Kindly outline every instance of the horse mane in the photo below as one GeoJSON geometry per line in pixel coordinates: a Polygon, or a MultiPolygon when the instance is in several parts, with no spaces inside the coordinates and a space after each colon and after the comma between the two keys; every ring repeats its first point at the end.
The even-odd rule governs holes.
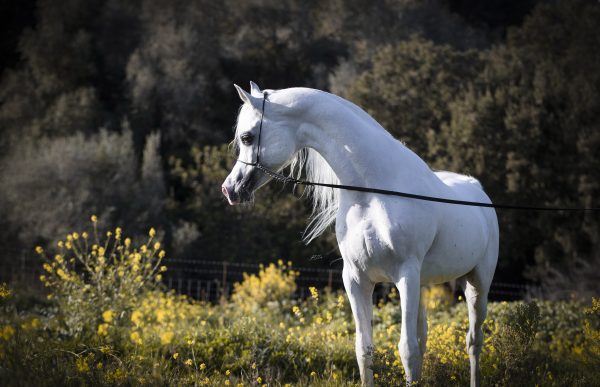
{"type": "MultiPolygon", "coordinates": [[[[311,200],[312,204],[312,212],[309,219],[309,222],[303,234],[303,241],[308,244],[325,232],[328,227],[334,222],[339,208],[339,190],[335,190],[331,188],[318,186],[305,186],[303,194],[311,200]]],[[[313,182],[329,184],[340,184],[338,177],[328,163],[319,153],[312,149],[305,148],[300,150],[288,165],[290,166],[289,175],[299,179],[305,179],[313,182]]],[[[241,115],[244,108],[251,109],[248,104],[243,104],[240,108],[238,114],[238,120],[235,126],[235,135],[234,139],[230,145],[235,153],[239,147],[238,140],[238,126],[241,115]]],[[[319,94],[336,97],[338,99],[348,104],[348,102],[332,94],[319,91],[319,94]]]]}
{"type": "MultiPolygon", "coordinates": [[[[339,191],[332,188],[319,186],[305,186],[304,194],[312,201],[312,213],[308,224],[303,235],[303,239],[307,244],[322,234],[335,220],[339,206],[339,191]]],[[[319,153],[312,149],[308,148],[303,148],[292,161],[290,167],[290,175],[298,179],[304,178],[309,181],[328,184],[340,184],[339,179],[327,162],[319,153]]]]}

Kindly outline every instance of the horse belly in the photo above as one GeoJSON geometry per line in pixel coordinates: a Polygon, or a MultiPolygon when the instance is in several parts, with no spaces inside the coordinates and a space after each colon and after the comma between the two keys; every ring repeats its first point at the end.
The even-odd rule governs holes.
{"type": "Polygon", "coordinates": [[[471,271],[482,259],[486,250],[489,236],[486,230],[486,224],[479,209],[471,208],[466,210],[457,208],[452,211],[456,213],[445,217],[434,242],[424,258],[421,273],[421,280],[424,285],[429,284],[443,283],[460,277],[471,271]]]}

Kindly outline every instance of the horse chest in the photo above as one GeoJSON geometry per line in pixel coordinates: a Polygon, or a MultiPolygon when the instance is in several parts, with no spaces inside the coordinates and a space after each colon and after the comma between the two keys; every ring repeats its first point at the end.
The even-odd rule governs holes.
{"type": "Polygon", "coordinates": [[[336,224],[336,233],[340,250],[344,258],[345,264],[354,270],[366,274],[373,282],[395,281],[395,274],[399,272],[399,268],[404,260],[415,255],[411,252],[416,249],[419,243],[414,240],[413,231],[396,212],[379,202],[375,201],[366,206],[356,204],[345,209],[338,216],[336,224]]]}

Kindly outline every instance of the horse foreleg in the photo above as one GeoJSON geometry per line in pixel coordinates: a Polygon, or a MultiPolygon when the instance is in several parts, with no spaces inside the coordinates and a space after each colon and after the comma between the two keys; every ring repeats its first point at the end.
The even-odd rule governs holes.
{"type": "Polygon", "coordinates": [[[399,350],[406,377],[406,383],[409,385],[420,380],[423,355],[418,339],[418,330],[417,326],[418,320],[420,300],[420,273],[416,265],[407,264],[402,269],[400,275],[400,279],[396,284],[400,294],[402,314],[401,337],[399,345],[399,350]]]}
{"type": "Polygon", "coordinates": [[[373,386],[372,357],[371,353],[372,349],[372,312],[373,304],[372,299],[374,284],[367,279],[361,278],[357,278],[351,274],[348,270],[344,269],[343,274],[343,281],[350,303],[354,318],[356,330],[356,337],[355,348],[358,365],[362,383],[365,386],[373,386]]]}

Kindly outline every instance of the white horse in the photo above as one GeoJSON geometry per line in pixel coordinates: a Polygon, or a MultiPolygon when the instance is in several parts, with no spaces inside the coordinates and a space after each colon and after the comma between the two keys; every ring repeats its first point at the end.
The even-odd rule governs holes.
{"type": "MultiPolygon", "coordinates": [[[[466,340],[471,372],[471,386],[479,386],[479,358],[483,343],[482,325],[486,317],[488,293],[498,258],[499,232],[496,214],[493,209],[431,202],[377,194],[318,187],[308,187],[314,206],[313,216],[306,234],[308,242],[318,236],[334,221],[337,239],[343,259],[343,280],[353,313],[356,327],[356,353],[362,384],[373,385],[372,359],[370,353],[372,346],[372,295],[375,283],[392,281],[400,292],[402,317],[399,349],[408,385],[419,380],[427,336],[426,311],[421,299],[421,287],[457,279],[464,289],[469,315],[469,327],[466,340]]],[[[479,182],[474,178],[450,172],[433,172],[422,159],[393,137],[361,108],[339,97],[322,91],[305,88],[269,90],[267,98],[252,81],[250,94],[235,85],[243,104],[238,116],[235,143],[239,150],[239,159],[221,187],[223,193],[231,205],[252,200],[253,192],[270,180],[270,176],[255,166],[259,156],[260,164],[276,172],[291,164],[293,173],[299,173],[303,168],[307,180],[390,190],[454,199],[491,203],[479,182]]]]}

